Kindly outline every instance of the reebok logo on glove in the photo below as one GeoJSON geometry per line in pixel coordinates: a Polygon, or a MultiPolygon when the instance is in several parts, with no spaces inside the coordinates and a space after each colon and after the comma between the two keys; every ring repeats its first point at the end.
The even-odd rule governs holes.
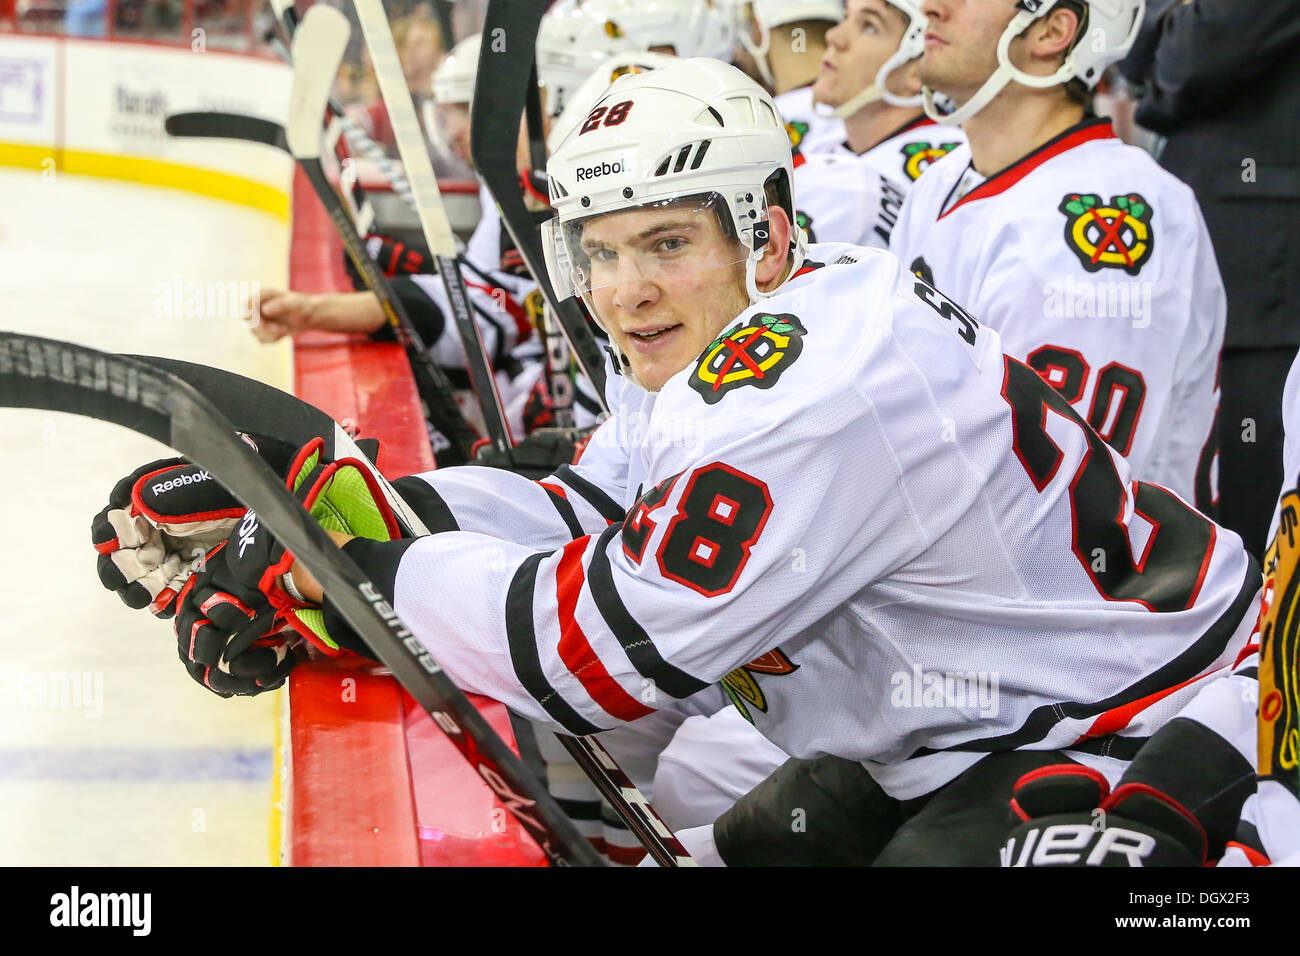
{"type": "Polygon", "coordinates": [[[177,488],[187,486],[212,479],[207,471],[199,471],[191,474],[186,473],[177,478],[152,485],[152,491],[154,495],[160,495],[177,488]]]}
{"type": "Polygon", "coordinates": [[[254,536],[260,524],[254,512],[250,511],[245,514],[240,523],[237,530],[239,545],[238,555],[243,558],[247,548],[254,543],[254,536]]]}

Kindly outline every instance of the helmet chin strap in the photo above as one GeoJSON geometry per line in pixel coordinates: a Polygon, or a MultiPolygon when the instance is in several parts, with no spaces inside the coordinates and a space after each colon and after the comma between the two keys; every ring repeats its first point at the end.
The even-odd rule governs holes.
{"type": "Polygon", "coordinates": [[[922,86],[922,99],[926,114],[937,123],[951,126],[963,124],[990,102],[1013,80],[1022,85],[1034,88],[1046,88],[1067,82],[1076,73],[1073,52],[1067,54],[1063,63],[1054,73],[1044,76],[1029,74],[1012,65],[1009,54],[1009,44],[1037,18],[1037,14],[1022,10],[1009,22],[999,40],[997,51],[998,66],[970,99],[952,112],[944,113],[936,105],[935,92],[927,86],[922,86]]]}
{"type": "Polygon", "coordinates": [[[771,30],[760,23],[759,27],[762,39],[758,45],[754,44],[752,38],[747,32],[743,31],[738,35],[741,45],[753,59],[759,71],[766,86],[771,89],[775,89],[775,79],[768,61],[768,55],[770,51],[771,30]]]}
{"type": "Polygon", "coordinates": [[[821,104],[814,103],[814,111],[823,116],[845,120],[870,103],[882,100],[891,105],[901,107],[922,107],[922,94],[908,95],[895,94],[887,88],[888,78],[893,71],[905,65],[916,57],[909,55],[903,44],[899,49],[882,63],[872,83],[829,112],[825,112],[817,109],[821,104]]]}

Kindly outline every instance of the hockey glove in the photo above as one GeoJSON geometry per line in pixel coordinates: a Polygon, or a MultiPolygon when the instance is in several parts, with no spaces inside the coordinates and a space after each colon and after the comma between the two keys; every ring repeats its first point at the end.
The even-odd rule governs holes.
{"type": "MultiPolygon", "coordinates": [[[[226,537],[247,510],[204,470],[180,457],[150,462],[116,483],[107,505],[92,519],[91,540],[99,555],[97,569],[102,585],[118,594],[129,608],[147,608],[162,619],[174,616],[176,597],[191,575],[226,537]]],[[[262,436],[243,436],[279,473],[283,475],[294,451],[294,446],[262,436]]]]}
{"type": "MultiPolygon", "coordinates": [[[[299,599],[286,577],[295,559],[261,524],[255,512],[245,512],[219,552],[213,554],[206,569],[194,575],[178,602],[177,635],[180,655],[193,676],[210,689],[221,693],[210,669],[200,674],[201,668],[216,668],[234,678],[252,679],[233,693],[259,693],[281,683],[295,659],[279,646],[296,633],[330,657],[346,653],[326,630],[322,608],[299,599]],[[242,659],[245,664],[242,674],[234,663],[242,659]],[[274,651],[274,661],[269,656],[261,651],[274,651]]],[[[299,450],[290,467],[286,485],[325,529],[383,541],[401,537],[399,526],[368,466],[354,458],[328,463],[322,461],[323,442],[317,438],[299,450]]]]}
{"type": "Polygon", "coordinates": [[[1113,793],[1102,773],[1078,764],[1060,764],[1041,768],[1021,777],[1014,786],[1011,808],[1023,823],[1012,831],[1001,852],[1002,866],[1205,866],[1208,838],[1197,818],[1170,796],[1144,783],[1122,783],[1113,793]]]}
{"type": "Polygon", "coordinates": [[[508,460],[491,446],[486,444],[472,464],[511,469],[516,473],[532,480],[542,479],[554,473],[560,465],[574,464],[594,429],[575,429],[545,428],[531,433],[512,449],[512,460],[508,460]]]}

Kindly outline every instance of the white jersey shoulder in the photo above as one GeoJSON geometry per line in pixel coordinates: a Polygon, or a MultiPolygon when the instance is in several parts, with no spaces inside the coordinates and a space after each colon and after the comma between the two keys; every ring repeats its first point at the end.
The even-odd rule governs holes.
{"type": "Polygon", "coordinates": [[[842,242],[886,248],[908,191],[923,172],[939,159],[965,141],[961,130],[942,127],[923,117],[909,123],[860,155],[842,145],[831,151],[810,155],[794,171],[794,195],[797,214],[811,241],[842,242]]]}
{"type": "Polygon", "coordinates": [[[774,98],[774,102],[786,126],[798,164],[800,158],[835,150],[845,141],[845,130],[843,120],[818,111],[813,101],[811,85],[789,91],[774,98]]]}
{"type": "Polygon", "coordinates": [[[1085,122],[987,180],[973,171],[969,146],[957,147],[918,181],[907,198],[890,244],[901,261],[1001,333],[1005,351],[1043,373],[1112,446],[1128,457],[1140,479],[1160,483],[1203,505],[1211,498],[1208,475],[1217,402],[1217,362],[1227,304],[1205,223],[1190,188],[1160,168],[1146,153],[1115,138],[1107,121],[1085,122]]]}

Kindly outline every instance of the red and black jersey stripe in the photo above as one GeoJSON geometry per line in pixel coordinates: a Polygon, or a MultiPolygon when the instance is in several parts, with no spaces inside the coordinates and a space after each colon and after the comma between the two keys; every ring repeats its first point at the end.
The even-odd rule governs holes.
{"type": "Polygon", "coordinates": [[[622,532],[622,524],[614,523],[595,540],[594,551],[588,567],[587,576],[591,595],[601,616],[640,675],[674,698],[684,699],[708,687],[709,683],[686,673],[663,659],[651,638],[630,613],[615,587],[608,552],[612,540],[622,532]]]}
{"type": "Polygon", "coordinates": [[[550,717],[572,734],[583,735],[594,733],[602,729],[592,724],[576,712],[559,694],[547,679],[540,662],[534,623],[534,598],[538,566],[549,555],[543,553],[530,556],[519,566],[508,588],[505,611],[506,632],[513,669],[522,686],[541,706],[550,717]]]}

